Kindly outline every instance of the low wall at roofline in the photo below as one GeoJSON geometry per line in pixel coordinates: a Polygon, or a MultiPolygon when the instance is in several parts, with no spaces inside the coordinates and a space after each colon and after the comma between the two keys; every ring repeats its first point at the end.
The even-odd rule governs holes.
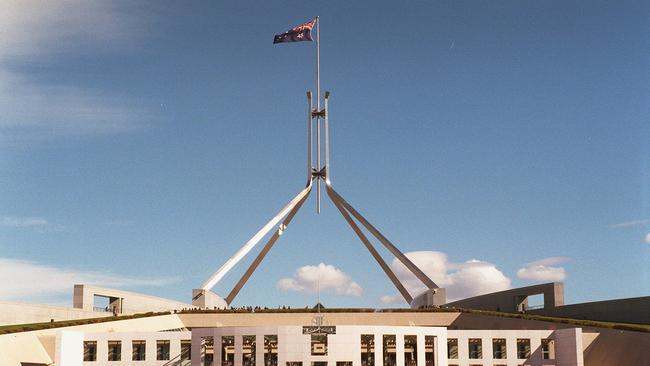
{"type": "Polygon", "coordinates": [[[113,315],[112,313],[106,312],[100,312],[88,311],[67,307],[19,302],[0,301],[0,325],[22,324],[69,320],[104,317],[113,315]]]}
{"type": "Polygon", "coordinates": [[[472,309],[508,312],[517,312],[528,307],[527,297],[539,294],[544,294],[544,308],[549,309],[564,305],[564,287],[563,283],[557,282],[549,283],[517,288],[473,297],[445,304],[446,307],[452,307],[472,309]]]}
{"type": "Polygon", "coordinates": [[[565,305],[557,307],[531,310],[527,311],[528,313],[551,316],[562,317],[577,319],[584,319],[604,321],[644,324],[650,324],[650,296],[645,297],[629,298],[565,305]]]}
{"type": "Polygon", "coordinates": [[[184,308],[192,308],[192,305],[173,300],[145,294],[115,289],[104,288],[83,284],[74,284],[73,307],[79,309],[90,311],[94,308],[94,295],[109,298],[111,301],[109,308],[119,315],[127,315],[148,312],[154,312],[180,310],[184,308]]]}

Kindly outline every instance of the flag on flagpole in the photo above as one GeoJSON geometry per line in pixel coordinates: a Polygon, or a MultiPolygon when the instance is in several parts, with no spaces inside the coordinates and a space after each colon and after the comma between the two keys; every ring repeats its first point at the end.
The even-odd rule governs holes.
{"type": "Polygon", "coordinates": [[[302,25],[293,28],[281,34],[275,35],[273,43],[297,42],[302,41],[314,41],[311,37],[311,32],[315,24],[316,20],[315,19],[302,25]]]}

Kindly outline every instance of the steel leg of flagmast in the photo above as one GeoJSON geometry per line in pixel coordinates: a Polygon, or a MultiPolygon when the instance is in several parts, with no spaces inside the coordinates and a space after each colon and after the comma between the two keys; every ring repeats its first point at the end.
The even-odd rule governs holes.
{"type": "Polygon", "coordinates": [[[329,115],[328,104],[330,93],[329,91],[326,91],[324,97],[324,118],[325,152],[325,163],[324,178],[326,184],[330,184],[331,180],[330,175],[331,170],[331,166],[329,152],[329,115]]]}
{"type": "MultiPolygon", "coordinates": [[[[317,35],[316,44],[316,91],[317,101],[316,103],[318,115],[317,120],[317,165],[316,170],[320,173],[322,167],[321,167],[320,124],[321,101],[320,78],[320,20],[318,15],[316,18],[317,35]]],[[[318,215],[320,213],[321,199],[321,184],[320,179],[317,179],[317,196],[316,211],[318,215]]]]}
{"type": "Polygon", "coordinates": [[[439,287],[411,261],[385,237],[357,211],[348,203],[330,186],[329,190],[336,199],[374,236],[399,260],[429,289],[435,289],[439,287]]]}
{"type": "Polygon", "coordinates": [[[308,114],[307,143],[308,150],[307,159],[307,172],[308,184],[310,184],[313,178],[313,172],[312,149],[313,138],[312,133],[313,109],[312,94],[310,90],[307,93],[308,110],[308,114]]]}
{"type": "Polygon", "coordinates": [[[283,233],[309,196],[310,190],[307,193],[288,214],[272,236],[268,241],[260,252],[225,299],[227,304],[230,305],[234,299],[260,264],[271,249],[277,240],[283,233]]]}
{"type": "Polygon", "coordinates": [[[332,201],[349,225],[360,239],[391,281],[409,305],[413,299],[407,290],[370,242],[365,235],[354,221],[338,199],[337,197],[331,194],[331,186],[326,183],[326,192],[332,201]]]}
{"type": "Polygon", "coordinates": [[[272,228],[279,223],[281,219],[299,203],[310,192],[312,185],[310,180],[306,188],[305,188],[295,197],[275,216],[247,242],[230,258],[203,284],[202,289],[209,290],[215,286],[243,257],[247,255],[272,228]]]}

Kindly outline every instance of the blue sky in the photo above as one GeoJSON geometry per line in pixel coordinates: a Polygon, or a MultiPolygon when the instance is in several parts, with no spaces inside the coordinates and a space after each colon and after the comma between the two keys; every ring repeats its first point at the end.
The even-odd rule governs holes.
{"type": "MultiPolygon", "coordinates": [[[[650,291],[650,73],[648,2],[570,1],[249,2],[53,2],[9,1],[0,21],[0,143],[0,299],[70,303],[74,282],[91,282],[183,300],[304,186],[305,91],[314,88],[314,45],[309,43],[272,45],[272,36],[320,14],[323,88],[331,91],[332,180],[336,189],[405,252],[409,252],[434,277],[458,296],[561,279],[565,281],[567,303],[647,295],[650,291]]],[[[316,302],[310,272],[323,276],[322,302],[327,306],[401,306],[393,301],[395,290],[329,202],[317,216],[311,198],[239,296],[235,304],[304,306],[316,302]]],[[[249,262],[248,258],[214,289],[225,296],[249,262]]]]}

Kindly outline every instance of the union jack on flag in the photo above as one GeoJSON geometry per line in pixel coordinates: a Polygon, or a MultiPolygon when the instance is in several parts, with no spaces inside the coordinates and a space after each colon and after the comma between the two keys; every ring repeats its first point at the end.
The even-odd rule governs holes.
{"type": "Polygon", "coordinates": [[[302,41],[314,41],[311,37],[311,32],[315,24],[316,20],[313,20],[299,26],[293,28],[281,34],[275,35],[273,43],[297,42],[302,41]]]}

